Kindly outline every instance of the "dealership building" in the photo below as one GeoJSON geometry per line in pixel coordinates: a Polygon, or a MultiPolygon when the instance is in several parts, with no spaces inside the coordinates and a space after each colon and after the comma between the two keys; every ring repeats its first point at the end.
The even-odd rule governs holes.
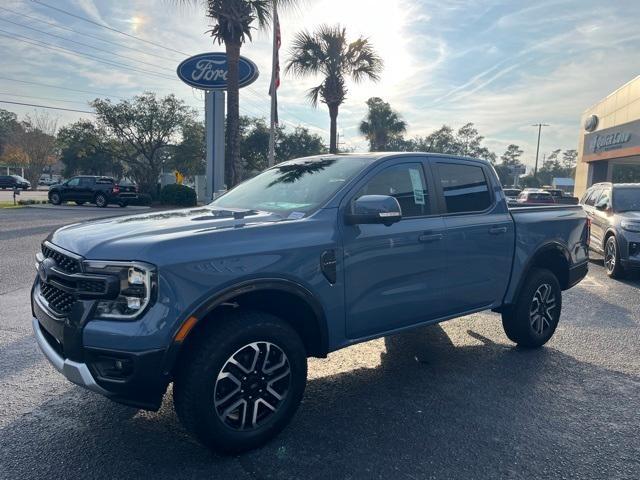
{"type": "Polygon", "coordinates": [[[612,93],[584,112],[581,121],[582,126],[578,146],[578,157],[576,170],[574,195],[580,197],[592,184],[605,181],[617,183],[628,182],[640,182],[640,75],[612,93]]]}

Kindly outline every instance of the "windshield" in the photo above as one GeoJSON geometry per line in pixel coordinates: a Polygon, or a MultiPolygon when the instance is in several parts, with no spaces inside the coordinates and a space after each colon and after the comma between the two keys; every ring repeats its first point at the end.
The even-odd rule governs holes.
{"type": "Polygon", "coordinates": [[[354,157],[328,157],[319,159],[303,159],[285,163],[272,168],[241,184],[214,201],[209,205],[221,208],[239,208],[274,212],[284,216],[293,215],[298,218],[318,208],[369,163],[370,159],[354,157]]]}
{"type": "Polygon", "coordinates": [[[640,187],[636,187],[632,188],[618,188],[614,189],[614,195],[613,202],[615,212],[634,211],[640,211],[640,187]]]}

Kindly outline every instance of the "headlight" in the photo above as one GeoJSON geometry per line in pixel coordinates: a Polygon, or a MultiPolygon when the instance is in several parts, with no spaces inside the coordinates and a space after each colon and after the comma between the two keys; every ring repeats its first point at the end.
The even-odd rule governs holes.
{"type": "Polygon", "coordinates": [[[120,280],[120,288],[118,296],[111,300],[98,300],[95,313],[96,318],[103,318],[129,320],[137,317],[152,303],[155,292],[156,273],[154,266],[140,262],[117,262],[95,261],[84,261],[84,272],[108,275],[116,275],[120,280]]]}
{"type": "Polygon", "coordinates": [[[633,232],[640,232],[640,222],[636,222],[627,220],[622,220],[620,226],[625,230],[633,232]]]}

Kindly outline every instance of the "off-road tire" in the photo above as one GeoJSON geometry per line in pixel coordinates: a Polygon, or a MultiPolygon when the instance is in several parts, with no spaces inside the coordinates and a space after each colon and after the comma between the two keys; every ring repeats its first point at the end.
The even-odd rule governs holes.
{"type": "Polygon", "coordinates": [[[202,444],[215,451],[225,453],[236,453],[252,449],[262,445],[278,434],[289,422],[297,410],[305,389],[307,370],[307,357],[303,342],[293,328],[279,318],[262,312],[237,310],[227,313],[221,318],[211,318],[203,328],[195,332],[199,337],[185,346],[189,349],[180,358],[174,381],[173,394],[175,410],[179,418],[188,431],[202,444]],[[247,346],[257,342],[268,342],[279,347],[288,360],[290,369],[288,389],[277,409],[260,426],[247,430],[237,430],[226,424],[217,412],[214,402],[217,380],[231,357],[247,346]]]}
{"type": "Polygon", "coordinates": [[[502,322],[505,333],[510,340],[523,347],[530,348],[538,348],[545,344],[553,335],[557,327],[561,312],[562,304],[561,288],[557,278],[552,272],[546,269],[534,268],[529,273],[514,305],[509,307],[502,312],[502,322]],[[549,287],[549,295],[553,296],[555,306],[551,309],[543,308],[548,313],[540,318],[536,313],[539,309],[541,293],[547,290],[545,286],[549,287]]]}

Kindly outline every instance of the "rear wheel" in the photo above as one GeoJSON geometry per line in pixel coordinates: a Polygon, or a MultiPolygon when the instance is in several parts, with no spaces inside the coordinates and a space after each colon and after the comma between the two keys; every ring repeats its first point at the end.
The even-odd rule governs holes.
{"type": "Polygon", "coordinates": [[[507,310],[502,313],[502,320],[504,331],[509,339],[521,346],[529,348],[536,348],[545,344],[554,334],[560,317],[562,304],[561,289],[556,277],[550,270],[534,268],[529,274],[515,304],[507,310]]]}
{"type": "Polygon", "coordinates": [[[56,205],[60,205],[62,200],[60,194],[56,192],[54,192],[49,195],[49,199],[52,204],[56,205]]]}
{"type": "Polygon", "coordinates": [[[306,383],[307,363],[305,348],[298,334],[285,322],[274,316],[259,312],[232,312],[212,325],[206,325],[181,361],[174,383],[174,404],[178,416],[187,429],[202,443],[213,450],[231,453],[248,450],[262,445],[279,433],[289,422],[297,409],[302,397],[306,383]]]}
{"type": "Polygon", "coordinates": [[[103,208],[108,206],[108,201],[105,195],[101,193],[100,193],[95,196],[95,197],[94,201],[97,207],[103,208]]]}
{"type": "Polygon", "coordinates": [[[624,274],[624,270],[621,264],[618,244],[615,235],[608,236],[605,246],[604,263],[607,275],[611,278],[621,278],[624,274]]]}

